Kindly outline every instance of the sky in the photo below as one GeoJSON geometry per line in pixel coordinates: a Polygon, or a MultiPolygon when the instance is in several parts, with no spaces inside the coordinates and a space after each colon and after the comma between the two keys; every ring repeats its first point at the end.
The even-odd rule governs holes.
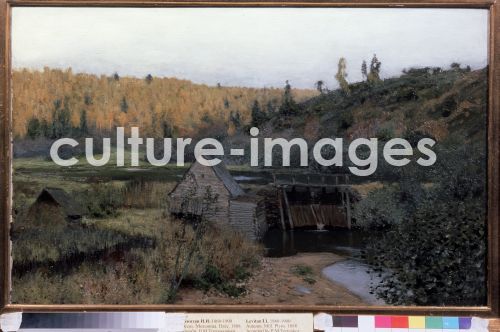
{"type": "Polygon", "coordinates": [[[12,14],[12,59],[14,68],[40,69],[47,67],[64,69],[70,67],[76,72],[112,75],[144,77],[149,74],[160,77],[176,77],[210,85],[261,87],[282,87],[287,79],[295,88],[313,88],[316,81],[323,80],[330,89],[338,86],[335,80],[339,58],[343,56],[347,60],[348,81],[355,82],[362,79],[360,68],[363,60],[369,64],[374,53],[382,63],[381,77],[398,76],[404,68],[434,66],[448,67],[453,61],[476,68],[482,68],[487,64],[488,42],[488,11],[481,9],[439,9],[297,8],[63,8],[15,7],[12,14]]]}

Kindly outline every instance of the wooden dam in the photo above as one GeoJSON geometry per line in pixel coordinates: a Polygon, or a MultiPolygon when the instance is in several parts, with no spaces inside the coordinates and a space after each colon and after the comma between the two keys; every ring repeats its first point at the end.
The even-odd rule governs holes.
{"type": "Polygon", "coordinates": [[[335,174],[331,175],[315,174],[305,174],[273,173],[273,180],[276,190],[280,216],[281,227],[283,230],[304,227],[315,227],[322,230],[326,227],[336,227],[351,228],[351,204],[353,199],[349,182],[349,175],[345,174],[335,174]]]}

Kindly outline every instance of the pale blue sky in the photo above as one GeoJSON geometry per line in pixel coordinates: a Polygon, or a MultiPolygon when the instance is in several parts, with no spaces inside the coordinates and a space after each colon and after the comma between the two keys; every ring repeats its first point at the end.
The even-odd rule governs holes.
{"type": "Polygon", "coordinates": [[[148,74],[188,79],[198,83],[261,87],[266,86],[282,87],[286,79],[295,87],[312,88],[317,80],[324,80],[330,88],[336,87],[334,76],[336,72],[338,59],[343,56],[347,59],[349,82],[361,80],[360,66],[363,59],[369,62],[374,52],[382,63],[382,75],[386,77],[398,75],[402,69],[414,66],[449,66],[453,61],[479,68],[487,65],[488,11],[477,9],[432,9],[262,8],[119,8],[40,8],[18,7],[13,9],[12,37],[13,67],[39,69],[45,66],[60,68],[72,67],[74,71],[110,75],[114,72],[124,75],[143,77],[148,74]]]}

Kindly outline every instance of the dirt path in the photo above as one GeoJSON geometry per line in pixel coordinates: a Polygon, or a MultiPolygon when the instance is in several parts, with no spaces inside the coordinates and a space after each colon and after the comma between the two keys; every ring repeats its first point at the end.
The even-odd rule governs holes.
{"type": "Polygon", "coordinates": [[[244,284],[249,293],[238,298],[230,298],[211,290],[206,294],[199,290],[189,289],[182,290],[179,301],[180,304],[265,304],[330,305],[361,305],[365,304],[360,298],[350,292],[345,288],[330,281],[323,277],[321,271],[325,267],[343,259],[342,257],[331,253],[301,253],[295,256],[278,258],[263,258],[260,269],[244,284]]]}

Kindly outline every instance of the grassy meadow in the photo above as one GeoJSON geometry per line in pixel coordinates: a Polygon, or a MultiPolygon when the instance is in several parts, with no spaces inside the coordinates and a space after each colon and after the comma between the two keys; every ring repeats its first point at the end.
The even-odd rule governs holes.
{"type": "MultiPolygon", "coordinates": [[[[182,223],[172,218],[166,209],[167,195],[187,168],[165,167],[154,172],[154,179],[146,165],[135,171],[104,166],[98,169],[89,166],[84,160],[70,170],[57,167],[51,162],[42,158],[19,158],[14,161],[14,207],[15,215],[12,233],[13,247],[13,303],[87,303],[91,304],[160,303],[169,302],[169,286],[175,261],[178,255],[182,265],[187,252],[176,253],[182,241],[194,241],[192,228],[181,239],[182,223]],[[85,206],[86,215],[81,222],[71,224],[57,211],[42,211],[30,217],[29,208],[44,187],[57,187],[63,189],[85,206]]],[[[205,289],[218,288],[223,296],[239,296],[245,292],[244,287],[235,285],[246,278],[259,263],[262,251],[260,246],[226,231],[210,228],[200,245],[182,285],[205,289]],[[207,278],[207,270],[218,275],[223,287],[207,278]],[[229,250],[232,256],[224,255],[229,250]]]]}

